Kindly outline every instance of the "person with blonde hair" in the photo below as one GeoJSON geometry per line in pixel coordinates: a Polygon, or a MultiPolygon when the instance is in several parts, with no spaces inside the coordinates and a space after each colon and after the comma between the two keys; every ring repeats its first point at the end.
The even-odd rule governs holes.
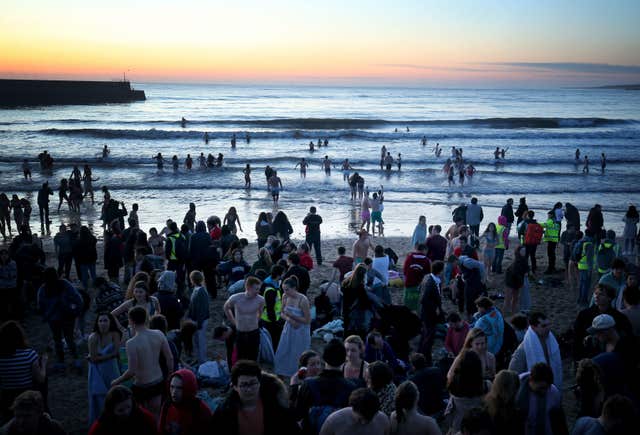
{"type": "Polygon", "coordinates": [[[486,409],[492,419],[494,428],[494,434],[499,435],[503,435],[520,434],[524,433],[524,423],[525,419],[523,414],[516,405],[516,398],[520,385],[520,379],[516,372],[509,370],[501,370],[496,376],[489,392],[484,399],[486,409]]]}
{"type": "Polygon", "coordinates": [[[405,381],[397,388],[395,396],[395,411],[392,412],[390,420],[392,435],[441,435],[441,431],[436,422],[433,418],[420,414],[418,410],[419,392],[417,387],[412,381],[405,381]]]}
{"type": "Polygon", "coordinates": [[[487,337],[483,330],[476,328],[472,328],[467,335],[462,349],[459,355],[455,359],[447,375],[447,379],[450,381],[452,377],[456,366],[460,361],[462,351],[467,350],[472,350],[478,355],[481,361],[483,370],[483,378],[490,380],[494,378],[496,371],[496,363],[495,356],[487,350],[487,337]]]}
{"type": "Polygon", "coordinates": [[[360,336],[356,335],[352,335],[345,338],[344,345],[346,353],[346,360],[342,367],[343,375],[345,379],[349,379],[360,386],[365,386],[368,369],[368,363],[362,358],[365,348],[364,343],[360,336]]]}

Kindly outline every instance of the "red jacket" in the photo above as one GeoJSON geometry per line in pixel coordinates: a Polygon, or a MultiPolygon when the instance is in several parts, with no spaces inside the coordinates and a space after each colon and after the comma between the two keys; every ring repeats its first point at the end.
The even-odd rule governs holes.
{"type": "Polygon", "coordinates": [[[211,229],[210,233],[209,233],[212,240],[219,240],[222,236],[221,228],[220,227],[216,225],[215,227],[211,229]]]}
{"type": "Polygon", "coordinates": [[[300,263],[300,265],[305,267],[309,271],[313,269],[313,260],[309,253],[299,253],[300,263]]]}
{"type": "Polygon", "coordinates": [[[195,435],[208,433],[210,429],[209,425],[212,413],[206,404],[201,400],[196,397],[197,389],[197,383],[195,375],[190,370],[182,369],[175,372],[170,378],[169,384],[174,377],[180,377],[183,382],[183,397],[181,403],[175,403],[171,400],[170,396],[163,405],[160,416],[158,428],[158,434],[163,435],[195,435]]]}
{"type": "Polygon", "coordinates": [[[406,258],[403,265],[403,270],[405,287],[414,287],[418,286],[426,274],[430,273],[430,262],[425,253],[417,252],[411,252],[406,258]]]}

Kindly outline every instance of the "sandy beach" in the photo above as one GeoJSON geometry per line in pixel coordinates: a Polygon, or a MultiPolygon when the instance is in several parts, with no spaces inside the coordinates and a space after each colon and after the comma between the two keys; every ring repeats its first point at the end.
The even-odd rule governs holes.
{"type": "MultiPolygon", "coordinates": [[[[70,434],[86,434],[87,416],[87,373],[86,366],[82,374],[69,369],[66,374],[54,373],[49,378],[49,402],[53,416],[61,421],[70,434]]],[[[562,272],[552,276],[544,276],[538,271],[537,281],[531,283],[532,309],[546,312],[552,320],[554,333],[558,335],[566,331],[571,325],[578,311],[575,292],[566,289],[562,272]]],[[[325,261],[322,266],[316,266],[311,272],[312,283],[308,295],[311,301],[319,293],[318,286],[322,281],[330,279],[333,271],[331,264],[337,256],[337,247],[345,246],[349,255],[355,236],[350,239],[322,239],[322,248],[325,261]]],[[[36,313],[30,312],[26,319],[25,324],[31,345],[40,352],[52,343],[49,328],[36,313]]],[[[399,256],[399,269],[405,257],[411,250],[410,237],[375,237],[373,242],[393,249],[399,256]]],[[[222,290],[218,294],[218,298],[210,304],[211,317],[208,336],[212,337],[214,328],[222,322],[224,316],[222,306],[226,298],[226,291],[222,290]]],[[[504,275],[489,276],[488,285],[490,294],[503,291],[504,275]]],[[[225,354],[224,344],[209,340],[209,358],[219,356],[224,358],[225,354]]],[[[573,393],[564,394],[565,410],[572,424],[575,414],[573,393]]],[[[57,264],[53,248],[52,238],[43,238],[48,264],[52,265],[57,264]]],[[[546,248],[540,245],[537,256],[540,271],[544,270],[546,263],[546,248]]],[[[256,259],[257,245],[252,243],[247,248],[245,257],[250,264],[256,259]]],[[[391,288],[393,303],[402,303],[402,288],[391,288]]],[[[565,360],[565,379],[572,380],[575,374],[570,371],[569,362],[565,360]]],[[[92,326],[95,315],[92,310],[87,317],[87,333],[92,326]]],[[[513,248],[505,253],[504,266],[510,264],[513,253],[513,248]]],[[[445,300],[445,310],[448,312],[456,309],[450,300],[445,300]]],[[[99,242],[98,251],[101,258],[103,249],[102,242],[99,242]]],[[[82,355],[86,354],[86,343],[80,347],[82,355]]],[[[317,341],[312,346],[322,348],[322,341],[317,341]]],[[[76,280],[75,274],[72,270],[72,281],[76,280]]],[[[497,303],[500,308],[503,301],[499,299],[497,303]]],[[[98,263],[99,272],[102,259],[98,263]]],[[[568,381],[566,385],[571,385],[573,381],[568,381]]],[[[437,341],[436,348],[441,345],[437,341]]]]}

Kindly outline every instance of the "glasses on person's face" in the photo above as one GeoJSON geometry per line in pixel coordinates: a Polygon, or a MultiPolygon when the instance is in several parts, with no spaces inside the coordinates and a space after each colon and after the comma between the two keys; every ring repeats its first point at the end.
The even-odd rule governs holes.
{"type": "Polygon", "coordinates": [[[260,382],[256,380],[253,381],[243,382],[238,383],[238,388],[244,390],[251,390],[259,386],[260,382]]]}

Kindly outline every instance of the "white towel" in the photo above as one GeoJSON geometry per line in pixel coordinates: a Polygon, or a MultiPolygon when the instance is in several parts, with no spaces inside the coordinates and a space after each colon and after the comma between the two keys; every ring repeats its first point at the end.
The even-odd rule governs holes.
{"type": "MultiPolygon", "coordinates": [[[[541,341],[535,332],[529,327],[526,332],[523,340],[523,344],[526,356],[527,366],[529,372],[535,364],[540,362],[547,363],[541,341]]],[[[559,347],[554,335],[550,332],[546,341],[550,362],[550,366],[553,372],[554,378],[554,384],[560,391],[562,388],[562,362],[559,347]]]]}

